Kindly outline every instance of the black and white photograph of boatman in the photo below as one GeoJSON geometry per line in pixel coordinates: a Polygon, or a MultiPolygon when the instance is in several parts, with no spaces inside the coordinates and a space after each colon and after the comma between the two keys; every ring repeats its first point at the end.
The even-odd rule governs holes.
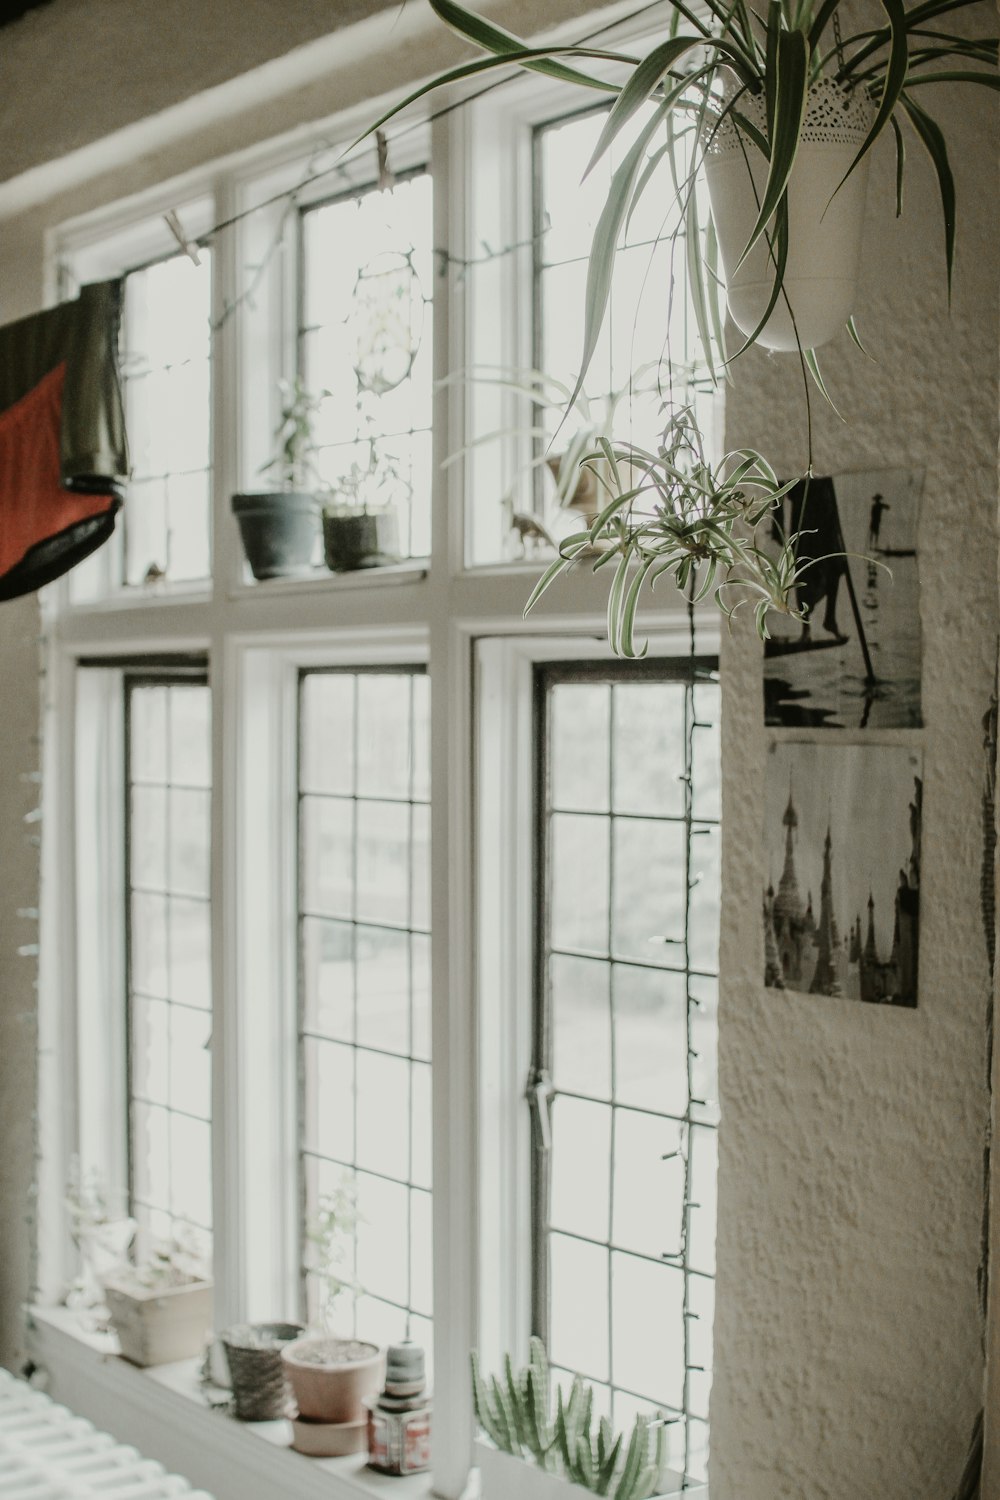
{"type": "Polygon", "coordinates": [[[764,687],[766,724],[789,727],[904,728],[921,727],[921,655],[917,531],[922,474],[902,468],[813,478],[807,487],[802,481],[789,492],[775,521],[775,536],[798,534],[797,560],[808,564],[795,593],[801,619],[773,613],[767,619],[772,638],[765,642],[764,687]]]}
{"type": "Polygon", "coordinates": [[[767,763],[765,846],[767,871],[763,903],[765,984],[770,988],[905,1007],[917,1005],[922,771],[921,753],[904,746],[782,743],[771,745],[767,763]]]}

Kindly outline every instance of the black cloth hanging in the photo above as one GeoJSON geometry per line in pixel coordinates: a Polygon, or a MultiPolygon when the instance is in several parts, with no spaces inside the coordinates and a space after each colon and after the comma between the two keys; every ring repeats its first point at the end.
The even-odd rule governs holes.
{"type": "Polygon", "coordinates": [[[59,577],[103,544],[112,534],[129,468],[118,359],[118,341],[123,283],[114,281],[85,286],[77,299],[0,328],[0,601],[33,591],[59,577]]]}

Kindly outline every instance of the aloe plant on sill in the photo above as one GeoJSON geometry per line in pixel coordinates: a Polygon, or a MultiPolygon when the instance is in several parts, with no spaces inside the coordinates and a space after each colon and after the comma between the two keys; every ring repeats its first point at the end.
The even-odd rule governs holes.
{"type": "MultiPolygon", "coordinates": [[[[563,1479],[592,1493],[618,1500],[648,1500],[658,1489],[664,1462],[664,1430],[662,1422],[657,1423],[655,1439],[650,1443],[654,1419],[637,1416],[627,1444],[622,1434],[615,1434],[606,1418],[600,1420],[596,1432],[592,1432],[593,1388],[575,1376],[568,1400],[558,1390],[556,1416],[551,1416],[550,1371],[543,1342],[534,1336],[530,1342],[530,1364],[515,1374],[509,1355],[504,1359],[504,1376],[483,1380],[476,1352],[471,1355],[474,1408],[479,1424],[498,1452],[532,1464],[555,1481],[555,1492],[563,1488],[557,1481],[563,1479]]],[[[526,1474],[518,1487],[536,1489],[526,1474]]]]}

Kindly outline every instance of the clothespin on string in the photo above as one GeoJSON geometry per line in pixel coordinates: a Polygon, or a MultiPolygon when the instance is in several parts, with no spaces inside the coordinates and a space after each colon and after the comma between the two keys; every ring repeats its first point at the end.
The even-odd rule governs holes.
{"type": "Polygon", "coordinates": [[[197,247],[186,235],[176,210],[170,209],[163,217],[167,226],[182,252],[188,256],[195,266],[200,266],[200,255],[197,247]]]}
{"type": "Polygon", "coordinates": [[[391,189],[394,184],[394,176],[389,165],[389,151],[387,138],[383,130],[376,130],[376,145],[378,169],[378,190],[383,191],[391,189]]]}

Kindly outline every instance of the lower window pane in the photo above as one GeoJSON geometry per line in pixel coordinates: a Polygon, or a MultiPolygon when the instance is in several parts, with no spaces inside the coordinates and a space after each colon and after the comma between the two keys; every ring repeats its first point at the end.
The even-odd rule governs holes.
{"type": "Polygon", "coordinates": [[[428,707],[427,682],[418,668],[304,671],[300,685],[300,961],[302,1090],[300,1105],[303,1195],[303,1284],[306,1316],[338,1333],[385,1344],[409,1337],[429,1348],[432,1307],[430,1029],[426,748],[428,707]],[[341,1269],[334,1278],[322,1273],[332,1264],[341,1269]],[[326,732],[335,721],[341,730],[331,739],[326,732]]]}
{"type": "Polygon", "coordinates": [[[146,677],[126,675],[129,834],[127,843],[128,927],[129,1116],[130,1198],[146,1243],[139,1242],[139,1256],[149,1254],[151,1241],[171,1242],[208,1264],[211,1257],[211,973],[209,883],[210,837],[210,697],[205,681],[146,677]]]}
{"type": "Polygon", "coordinates": [[[695,1477],[705,1462],[714,1283],[716,1127],[716,980],[719,897],[717,790],[718,729],[708,713],[718,702],[712,661],[539,667],[537,677],[541,768],[537,805],[539,937],[532,1076],[549,1096],[548,1119],[534,1118],[534,1320],[555,1365],[595,1383],[615,1427],[629,1427],[637,1411],[663,1410],[670,1422],[667,1444],[671,1465],[695,1477]]]}

